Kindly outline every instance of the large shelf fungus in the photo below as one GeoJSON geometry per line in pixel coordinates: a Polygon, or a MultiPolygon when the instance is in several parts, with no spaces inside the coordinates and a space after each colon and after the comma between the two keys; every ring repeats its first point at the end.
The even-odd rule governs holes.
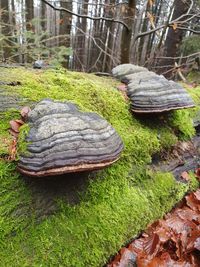
{"type": "Polygon", "coordinates": [[[27,151],[24,155],[20,155],[18,166],[18,170],[25,175],[38,177],[55,175],[59,175],[65,173],[87,171],[100,169],[110,165],[119,159],[121,151],[123,150],[123,144],[121,139],[112,126],[108,122],[98,115],[94,113],[84,112],[79,111],[77,107],[73,104],[68,102],[60,102],[49,100],[42,100],[28,115],[28,121],[30,128],[26,141],[28,142],[27,151]]]}
{"type": "Polygon", "coordinates": [[[179,84],[172,81],[168,81],[164,76],[153,73],[142,67],[137,66],[133,65],[130,67],[131,64],[123,64],[125,65],[120,65],[113,69],[113,76],[120,78],[120,80],[127,84],[127,94],[131,101],[131,111],[138,113],[158,113],[173,110],[194,107],[195,105],[193,101],[185,89],[179,84]]]}

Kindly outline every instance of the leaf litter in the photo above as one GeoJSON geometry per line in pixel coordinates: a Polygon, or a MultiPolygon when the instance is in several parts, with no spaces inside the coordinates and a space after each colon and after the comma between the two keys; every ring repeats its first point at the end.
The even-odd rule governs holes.
{"type": "Polygon", "coordinates": [[[21,119],[11,120],[10,123],[10,127],[9,131],[13,138],[13,139],[10,145],[9,150],[9,155],[8,160],[10,161],[14,161],[16,159],[17,149],[17,144],[18,136],[20,131],[20,127],[26,122],[28,115],[28,114],[31,110],[30,107],[26,106],[22,108],[20,113],[21,115],[21,119]]]}
{"type": "MultiPolygon", "coordinates": [[[[162,219],[157,221],[150,225],[146,231],[137,239],[130,243],[126,248],[122,248],[111,263],[108,264],[107,267],[167,267],[200,267],[200,188],[195,192],[191,193],[185,197],[182,202],[162,219]]],[[[196,169],[196,175],[200,181],[200,169],[196,169]]],[[[188,181],[189,174],[184,173],[183,175],[188,181]]]]}

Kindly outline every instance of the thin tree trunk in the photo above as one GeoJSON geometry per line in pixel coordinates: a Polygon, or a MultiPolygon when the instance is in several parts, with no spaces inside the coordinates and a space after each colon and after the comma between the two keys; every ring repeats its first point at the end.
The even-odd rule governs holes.
{"type": "Polygon", "coordinates": [[[4,39],[1,43],[2,59],[2,61],[6,62],[11,55],[11,46],[9,40],[11,34],[11,28],[9,22],[9,5],[8,0],[0,0],[0,9],[4,10],[0,13],[0,19],[1,23],[0,27],[0,31],[4,37],[4,39]]]}
{"type": "MultiPolygon", "coordinates": [[[[64,13],[62,14],[61,12],[60,17],[60,24],[59,35],[60,33],[59,44],[61,46],[70,47],[71,41],[70,43],[71,34],[72,16],[71,14],[64,13]]],[[[71,10],[72,10],[72,2],[62,2],[60,3],[61,7],[71,10]]],[[[65,62],[62,63],[64,67],[68,68],[69,66],[69,56],[66,55],[65,58],[66,59],[65,62]]]]}
{"type": "Polygon", "coordinates": [[[132,27],[135,16],[136,4],[136,0],[129,0],[128,3],[128,4],[123,14],[124,18],[124,22],[128,25],[129,29],[128,29],[124,27],[122,34],[121,43],[121,63],[128,63],[130,60],[130,49],[132,33],[132,27]]]}
{"type": "MultiPolygon", "coordinates": [[[[167,37],[165,43],[165,50],[164,55],[167,57],[176,57],[182,40],[185,34],[185,32],[184,31],[179,29],[175,29],[172,27],[170,27],[168,31],[167,37]]],[[[173,14],[172,19],[173,20],[177,18],[186,13],[188,9],[188,5],[186,0],[181,0],[183,1],[178,0],[174,0],[174,10],[173,14]]],[[[171,70],[176,62],[172,59],[165,59],[160,62],[160,65],[167,66],[167,65],[171,65],[171,70]]],[[[166,77],[171,78],[172,78],[173,72],[172,70],[167,73],[166,77]]],[[[168,69],[161,69],[165,71],[168,69]]]]}
{"type": "Polygon", "coordinates": [[[25,6],[26,10],[26,27],[27,31],[35,30],[33,28],[32,22],[31,22],[34,17],[34,9],[33,0],[26,0],[25,2],[26,8],[25,6]]]}

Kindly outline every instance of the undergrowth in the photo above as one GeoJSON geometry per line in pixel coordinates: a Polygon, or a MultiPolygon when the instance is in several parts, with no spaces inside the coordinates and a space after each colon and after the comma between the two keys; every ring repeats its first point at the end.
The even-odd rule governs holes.
{"type": "MultiPolygon", "coordinates": [[[[56,71],[32,71],[21,69],[15,70],[4,70],[4,80],[7,75],[11,81],[19,76],[22,85],[14,88],[6,87],[9,92],[13,90],[21,96],[33,101],[38,101],[44,98],[50,98],[65,101],[71,101],[77,104],[82,110],[97,112],[111,123],[123,140],[125,148],[119,161],[110,167],[96,174],[96,179],[91,179],[86,192],[80,194],[80,203],[71,205],[62,198],[56,199],[59,208],[55,214],[47,217],[39,222],[35,216],[33,192],[29,191],[27,184],[15,170],[15,164],[0,160],[0,200],[1,204],[0,211],[0,257],[2,266],[59,266],[68,267],[103,266],[111,255],[115,254],[129,239],[136,235],[155,219],[160,218],[180,200],[188,190],[194,190],[199,186],[194,177],[189,184],[179,183],[168,173],[155,173],[146,170],[146,165],[151,162],[151,155],[171,146],[176,143],[178,139],[189,139],[194,133],[191,118],[192,111],[183,110],[174,112],[157,117],[151,118],[147,116],[143,118],[134,116],[129,111],[129,104],[115,88],[116,82],[109,78],[100,78],[93,75],[69,72],[64,70],[56,71]]],[[[0,138],[7,133],[8,123],[13,113],[6,112],[2,115],[4,120],[0,124],[0,138]]],[[[25,127],[21,133],[22,139],[29,128],[25,127]]]]}

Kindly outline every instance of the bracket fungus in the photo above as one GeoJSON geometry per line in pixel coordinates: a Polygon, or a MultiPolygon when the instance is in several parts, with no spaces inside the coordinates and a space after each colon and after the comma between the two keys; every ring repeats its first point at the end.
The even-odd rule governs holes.
{"type": "Polygon", "coordinates": [[[131,111],[138,113],[158,113],[173,110],[194,107],[195,105],[193,101],[185,89],[179,84],[173,81],[167,80],[164,76],[153,73],[142,67],[136,66],[131,64],[122,64],[113,69],[112,73],[114,77],[120,78],[123,82],[127,84],[127,94],[131,101],[131,111]],[[127,65],[129,66],[127,69],[127,65]]]}
{"type": "Polygon", "coordinates": [[[88,171],[100,169],[110,165],[119,159],[121,151],[123,150],[123,144],[121,139],[112,126],[104,119],[95,113],[83,112],[79,111],[75,104],[67,102],[59,102],[46,99],[37,104],[33,110],[28,115],[27,121],[29,124],[30,129],[26,138],[27,146],[27,152],[19,157],[18,170],[25,175],[39,177],[64,174],[65,173],[88,171]]]}
{"type": "Polygon", "coordinates": [[[112,69],[112,75],[116,78],[121,80],[125,76],[130,74],[137,73],[141,72],[148,71],[146,68],[139,66],[131,64],[123,64],[119,65],[112,69]]]}

